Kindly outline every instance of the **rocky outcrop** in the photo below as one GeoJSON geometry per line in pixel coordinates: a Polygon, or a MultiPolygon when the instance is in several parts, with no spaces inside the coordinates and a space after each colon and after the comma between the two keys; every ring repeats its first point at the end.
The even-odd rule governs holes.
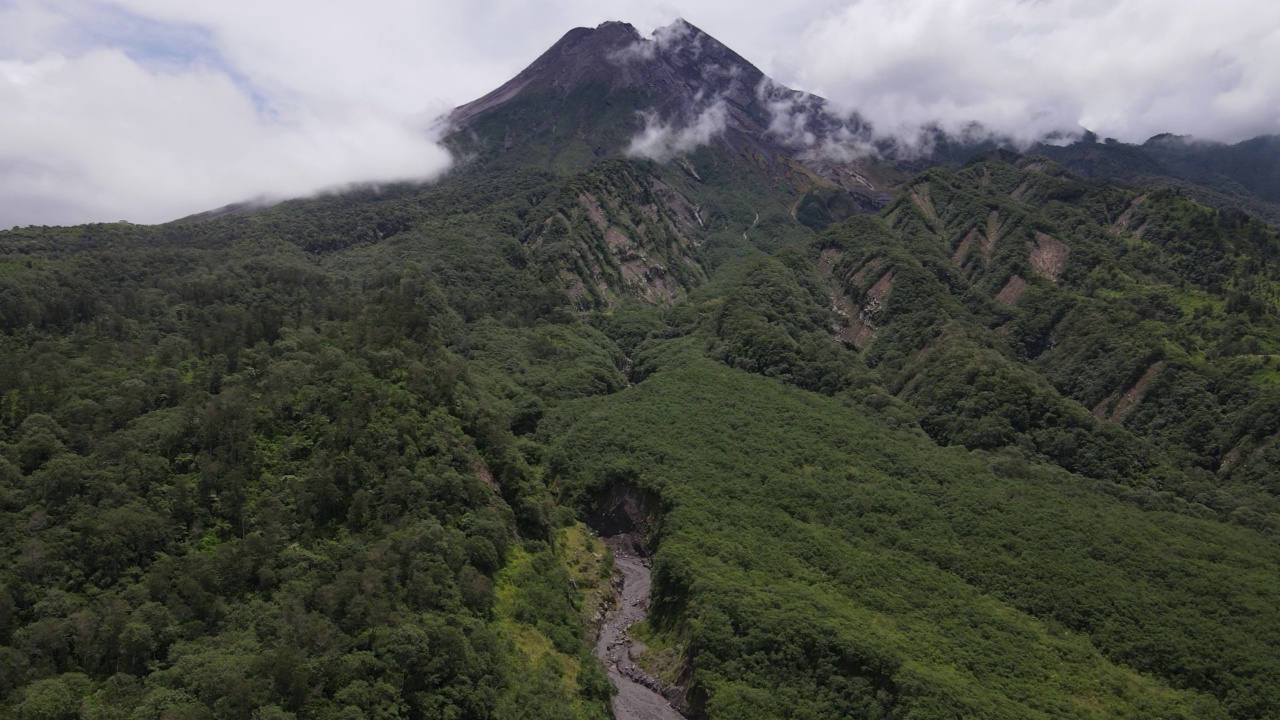
{"type": "Polygon", "coordinates": [[[584,310],[615,307],[628,299],[655,305],[672,305],[706,278],[697,249],[703,236],[695,205],[669,185],[621,163],[611,163],[591,175],[589,183],[578,182],[576,187],[545,206],[547,215],[528,242],[530,248],[551,258],[564,286],[576,306],[584,310]]]}
{"type": "Polygon", "coordinates": [[[974,240],[980,236],[976,228],[965,235],[955,250],[951,261],[958,267],[964,267],[963,263],[966,258],[974,240]]]}
{"type": "MultiPolygon", "coordinates": [[[[881,275],[862,296],[862,304],[856,304],[845,287],[838,287],[832,292],[830,309],[843,320],[833,325],[833,331],[840,340],[860,350],[865,348],[875,339],[876,319],[886,305],[893,288],[894,270],[888,270],[881,275]]],[[[877,258],[870,261],[851,278],[851,284],[856,286],[881,267],[881,261],[877,258]]]]}
{"type": "Polygon", "coordinates": [[[1027,243],[1030,264],[1038,274],[1053,283],[1057,283],[1066,264],[1070,249],[1066,244],[1045,233],[1036,231],[1033,239],[1027,243]]]}
{"type": "Polygon", "coordinates": [[[618,480],[600,494],[594,506],[595,510],[586,517],[585,524],[604,538],[625,534],[630,536],[638,547],[647,548],[651,538],[651,532],[659,510],[659,498],[652,493],[643,490],[628,482],[618,480]]]}
{"type": "Polygon", "coordinates": [[[1003,288],[994,296],[994,300],[998,303],[1008,306],[1016,306],[1024,293],[1028,285],[1026,280],[1015,274],[1011,276],[1003,288]]]}
{"type": "Polygon", "coordinates": [[[1132,409],[1142,402],[1150,385],[1159,374],[1163,366],[1163,362],[1156,362],[1147,367],[1142,374],[1132,385],[1116,396],[1109,397],[1095,407],[1092,414],[1096,418],[1116,423],[1123,423],[1125,418],[1132,409]]]}
{"type": "Polygon", "coordinates": [[[1136,197],[1109,228],[1109,232],[1113,235],[1119,235],[1128,229],[1135,211],[1146,201],[1148,195],[1144,193],[1136,197]]]}

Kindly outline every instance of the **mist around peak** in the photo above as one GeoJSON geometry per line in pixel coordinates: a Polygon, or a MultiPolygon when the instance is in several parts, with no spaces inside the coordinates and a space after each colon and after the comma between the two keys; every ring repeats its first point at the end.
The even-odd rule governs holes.
{"type": "Polygon", "coordinates": [[[691,123],[681,126],[666,125],[654,112],[643,113],[645,128],[631,140],[624,153],[628,156],[641,157],[663,162],[692,151],[711,142],[715,138],[723,133],[727,125],[728,113],[723,100],[716,100],[696,116],[691,123]]]}

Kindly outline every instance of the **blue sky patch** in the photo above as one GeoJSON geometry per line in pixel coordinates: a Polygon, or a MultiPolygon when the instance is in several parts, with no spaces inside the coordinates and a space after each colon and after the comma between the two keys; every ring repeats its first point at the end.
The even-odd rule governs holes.
{"type": "MultiPolygon", "coordinates": [[[[264,91],[227,59],[218,46],[214,34],[208,27],[192,24],[165,23],[133,13],[116,6],[96,3],[87,7],[88,12],[77,12],[75,17],[68,17],[58,40],[59,49],[72,57],[102,47],[120,50],[141,66],[154,72],[169,73],[198,68],[214,71],[225,75],[251,98],[258,114],[268,117],[275,115],[271,102],[264,91]]],[[[0,8],[6,4],[5,0],[0,0],[0,8]]]]}

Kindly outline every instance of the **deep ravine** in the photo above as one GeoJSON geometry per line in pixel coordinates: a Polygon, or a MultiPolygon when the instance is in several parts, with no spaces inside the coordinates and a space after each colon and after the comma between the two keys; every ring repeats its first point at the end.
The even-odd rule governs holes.
{"type": "Polygon", "coordinates": [[[644,650],[643,645],[629,635],[628,627],[645,619],[649,605],[650,589],[650,572],[648,561],[636,553],[629,535],[624,534],[602,539],[613,551],[616,570],[622,579],[618,606],[608,613],[600,630],[595,653],[605,665],[609,677],[618,691],[613,700],[613,713],[616,720],[684,720],[685,716],[675,709],[662,695],[651,688],[657,686],[656,681],[646,675],[632,660],[644,650]]]}

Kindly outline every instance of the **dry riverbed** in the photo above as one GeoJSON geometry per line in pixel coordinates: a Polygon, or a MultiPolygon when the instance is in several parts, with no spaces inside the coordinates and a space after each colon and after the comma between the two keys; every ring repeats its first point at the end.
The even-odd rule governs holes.
{"type": "Polygon", "coordinates": [[[600,630],[596,654],[604,663],[609,677],[618,690],[613,702],[613,712],[616,720],[684,720],[684,716],[657,690],[661,684],[646,674],[634,661],[646,648],[627,631],[633,624],[643,621],[647,615],[650,593],[650,573],[649,560],[640,556],[635,550],[630,536],[624,534],[602,539],[613,551],[616,571],[621,580],[618,605],[607,614],[600,630]]]}

